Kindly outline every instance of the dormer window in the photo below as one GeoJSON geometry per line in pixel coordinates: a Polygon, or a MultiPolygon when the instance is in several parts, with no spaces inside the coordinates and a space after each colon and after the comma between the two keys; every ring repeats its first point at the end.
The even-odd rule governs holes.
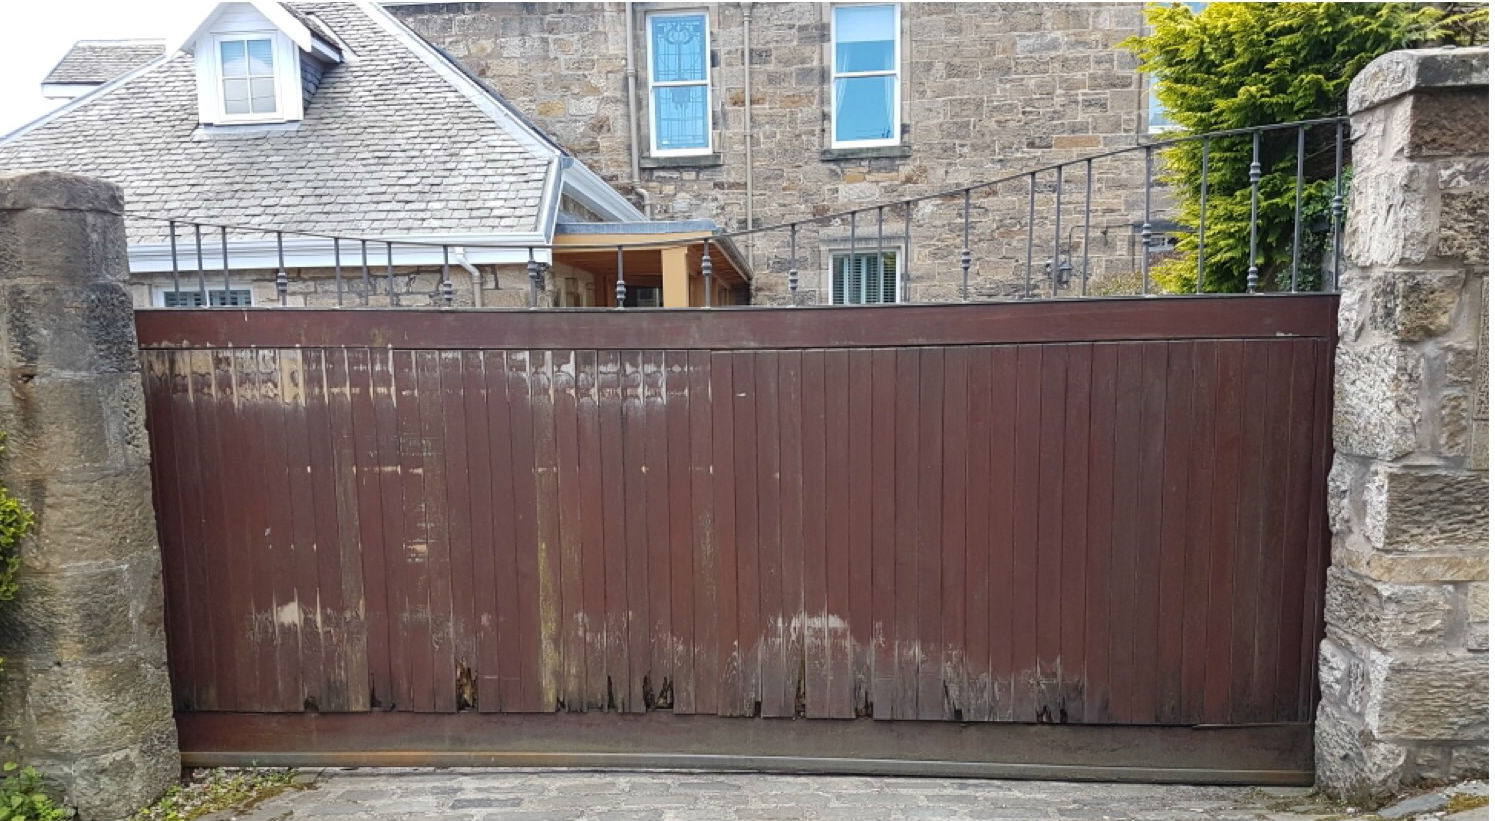
{"type": "Polygon", "coordinates": [[[257,118],[274,116],[278,111],[273,38],[268,36],[218,37],[218,50],[223,112],[227,118],[250,116],[257,118]]]}

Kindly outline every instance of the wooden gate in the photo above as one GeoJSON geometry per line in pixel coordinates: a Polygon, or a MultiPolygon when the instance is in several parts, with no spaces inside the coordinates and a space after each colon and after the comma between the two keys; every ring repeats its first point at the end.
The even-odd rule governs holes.
{"type": "Polygon", "coordinates": [[[172,684],[188,761],[635,763],[836,769],[959,772],[1034,774],[1022,766],[1070,766],[1056,774],[1301,782],[1308,774],[1327,534],[1324,501],[1336,298],[1251,296],[922,306],[675,311],[147,310],[138,312],[166,584],[172,684]],[[1111,735],[1075,736],[1075,728],[1017,728],[1023,724],[1109,725],[1111,735]],[[741,717],[865,720],[752,722],[741,717]],[[1230,736],[1190,728],[1240,727],[1230,736]]]}

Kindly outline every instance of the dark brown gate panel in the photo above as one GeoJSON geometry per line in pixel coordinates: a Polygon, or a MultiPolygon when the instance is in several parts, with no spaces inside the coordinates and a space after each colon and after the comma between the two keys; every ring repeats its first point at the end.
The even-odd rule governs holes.
{"type": "Polygon", "coordinates": [[[682,311],[143,311],[139,315],[166,577],[173,688],[181,711],[621,712],[1146,725],[1310,722],[1327,536],[1323,515],[1335,302],[1332,297],[1237,297],[880,308],[682,311]]]}

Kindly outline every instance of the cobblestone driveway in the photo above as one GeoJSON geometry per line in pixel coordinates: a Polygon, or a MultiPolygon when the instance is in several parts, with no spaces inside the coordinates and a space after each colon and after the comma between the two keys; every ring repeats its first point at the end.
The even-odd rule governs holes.
{"type": "Polygon", "coordinates": [[[1315,803],[1303,790],[934,779],[659,772],[362,769],[321,771],[315,789],[283,794],[238,817],[247,821],[332,821],[336,819],[490,821],[795,821],[807,820],[868,821],[915,819],[1113,819],[1117,821],[1168,821],[1193,819],[1294,821],[1341,815],[1345,810],[1315,803]]]}

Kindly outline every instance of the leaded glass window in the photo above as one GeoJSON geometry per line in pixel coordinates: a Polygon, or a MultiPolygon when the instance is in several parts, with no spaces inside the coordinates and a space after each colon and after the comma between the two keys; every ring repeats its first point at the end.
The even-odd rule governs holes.
{"type": "Polygon", "coordinates": [[[653,14],[648,17],[648,35],[652,152],[656,155],[707,153],[711,149],[708,24],[706,12],[653,14]]]}

